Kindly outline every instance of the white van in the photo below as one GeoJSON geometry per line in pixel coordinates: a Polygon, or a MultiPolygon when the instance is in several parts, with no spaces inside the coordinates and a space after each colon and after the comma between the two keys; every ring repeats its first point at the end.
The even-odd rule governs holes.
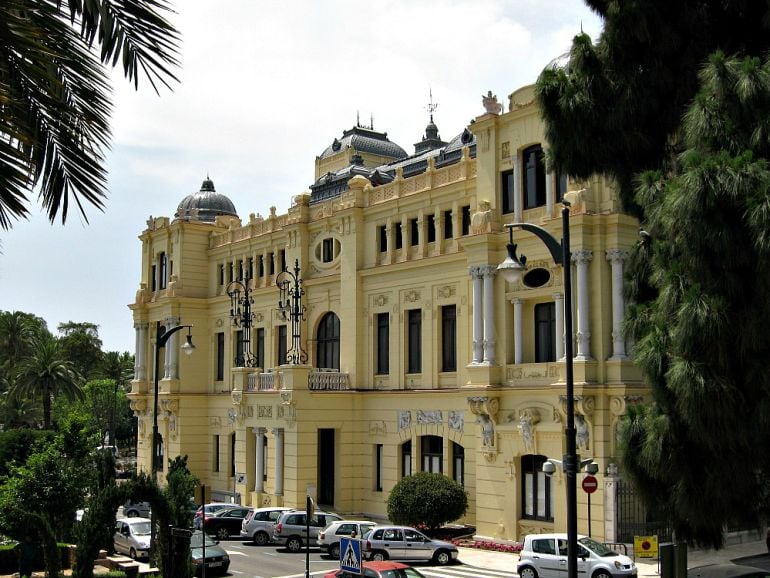
{"type": "MultiPolygon", "coordinates": [[[[526,535],[517,568],[520,578],[564,578],[567,574],[567,545],[568,541],[566,532],[556,534],[536,534],[526,535]]],[[[637,568],[633,560],[612,550],[603,544],[585,536],[578,536],[577,569],[578,575],[587,578],[637,578],[637,568]]]]}

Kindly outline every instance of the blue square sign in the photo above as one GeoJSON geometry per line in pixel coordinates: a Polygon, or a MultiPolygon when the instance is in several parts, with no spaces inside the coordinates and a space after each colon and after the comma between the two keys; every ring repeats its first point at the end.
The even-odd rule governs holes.
{"type": "Polygon", "coordinates": [[[354,574],[362,574],[362,561],[361,540],[352,538],[340,538],[340,566],[341,570],[354,574]]]}

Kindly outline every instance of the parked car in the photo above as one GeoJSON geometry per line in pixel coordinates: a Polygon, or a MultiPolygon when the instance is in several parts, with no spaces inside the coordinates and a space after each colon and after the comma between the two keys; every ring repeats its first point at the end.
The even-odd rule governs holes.
{"type": "Polygon", "coordinates": [[[283,512],[291,511],[291,508],[285,507],[265,507],[251,510],[243,520],[240,534],[243,539],[251,539],[256,545],[264,545],[270,542],[272,538],[273,527],[283,512]]]}
{"type": "Polygon", "coordinates": [[[223,540],[233,536],[240,536],[243,521],[252,509],[247,507],[235,507],[233,508],[223,508],[211,514],[206,515],[203,519],[202,529],[209,535],[214,535],[219,540],[223,540]]]}
{"type": "Polygon", "coordinates": [[[306,514],[304,510],[291,510],[281,514],[273,529],[272,539],[276,544],[284,546],[291,552],[299,552],[303,545],[316,542],[320,531],[334,521],[343,519],[335,514],[320,511],[316,511],[310,522],[308,536],[306,524],[306,514]]]}
{"type": "Polygon", "coordinates": [[[190,546],[193,565],[195,575],[201,575],[204,563],[203,552],[204,539],[205,541],[205,567],[207,576],[216,573],[227,574],[230,563],[230,558],[226,551],[213,539],[199,530],[192,532],[190,546]]]}
{"type": "Polygon", "coordinates": [[[403,560],[430,560],[439,565],[446,565],[458,558],[458,550],[456,546],[448,542],[432,539],[411,527],[387,525],[377,525],[364,535],[364,552],[367,559],[377,561],[392,559],[403,560]]]}
{"type": "MultiPolygon", "coordinates": [[[[403,563],[391,561],[365,561],[362,565],[362,574],[364,578],[425,578],[423,574],[416,569],[403,563]]],[[[342,570],[332,570],[324,575],[324,578],[360,578],[361,574],[351,574],[342,570]]]]}
{"type": "Polygon", "coordinates": [[[369,521],[339,520],[333,522],[319,533],[317,540],[317,544],[332,557],[338,559],[340,555],[340,537],[355,537],[360,538],[377,524],[373,522],[369,521]]]}
{"type": "Polygon", "coordinates": [[[135,502],[131,500],[127,500],[124,504],[123,510],[124,516],[131,518],[139,517],[146,518],[151,518],[151,507],[149,502],[135,502]]]}
{"type": "Polygon", "coordinates": [[[115,530],[113,538],[113,542],[116,552],[126,554],[134,559],[149,558],[151,531],[151,520],[146,518],[136,517],[132,518],[123,518],[116,521],[115,530]]]}
{"type": "MultiPolygon", "coordinates": [[[[520,578],[559,578],[565,575],[567,564],[567,533],[539,534],[527,535],[524,540],[517,569],[520,578]]],[[[637,567],[631,559],[612,550],[603,544],[585,536],[578,536],[578,574],[587,578],[628,578],[637,576],[637,567]]]]}
{"type": "Polygon", "coordinates": [[[239,507],[239,504],[225,503],[215,503],[207,503],[203,506],[198,507],[194,514],[193,521],[193,527],[196,529],[201,529],[202,517],[213,514],[222,509],[239,507]]]}
{"type": "Polygon", "coordinates": [[[766,570],[752,566],[727,563],[720,564],[710,564],[687,569],[687,578],[770,578],[770,572],[766,570]]]}

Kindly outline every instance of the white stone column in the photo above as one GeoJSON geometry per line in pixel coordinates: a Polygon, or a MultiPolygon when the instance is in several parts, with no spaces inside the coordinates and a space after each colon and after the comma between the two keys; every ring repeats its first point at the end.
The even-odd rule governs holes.
{"type": "Polygon", "coordinates": [[[147,333],[148,323],[137,323],[134,325],[135,329],[135,355],[134,380],[139,381],[144,381],[146,378],[146,362],[147,340],[147,333]]]}
{"type": "Polygon", "coordinates": [[[624,338],[622,334],[622,325],[625,309],[625,305],[623,293],[624,271],[624,262],[628,257],[628,251],[617,249],[611,249],[606,251],[606,258],[611,264],[611,269],[612,319],[612,337],[613,347],[611,360],[622,360],[627,358],[624,338]]]}
{"type": "Polygon", "coordinates": [[[513,199],[514,209],[514,218],[515,222],[522,222],[522,177],[522,156],[520,152],[517,152],[513,158],[513,179],[514,195],[513,199]]]}
{"type": "Polygon", "coordinates": [[[484,323],[482,311],[482,279],[481,268],[477,266],[471,266],[469,270],[473,283],[472,287],[473,309],[473,363],[481,363],[483,358],[483,333],[484,323]]]}
{"type": "MultiPolygon", "coordinates": [[[[551,170],[546,169],[545,177],[546,199],[546,213],[549,218],[553,215],[553,212],[555,197],[554,193],[555,187],[554,188],[555,172],[551,170]]],[[[544,148],[544,157],[547,152],[544,148]]]]}
{"type": "Polygon", "coordinates": [[[588,265],[592,259],[592,251],[588,250],[580,250],[573,253],[572,259],[576,264],[577,296],[577,354],[575,358],[581,360],[586,360],[591,359],[590,348],[590,299],[588,281],[588,265]]]}
{"type": "Polygon", "coordinates": [[[496,355],[495,348],[496,344],[495,327],[494,292],[494,280],[496,273],[496,267],[489,265],[485,265],[480,268],[483,276],[484,340],[484,349],[483,360],[485,364],[494,365],[496,362],[496,355]]]}
{"type": "Polygon", "coordinates": [[[255,469],[255,483],[254,492],[264,492],[264,442],[266,430],[264,427],[257,427],[252,429],[256,436],[255,469]]]}
{"type": "Polygon", "coordinates": [[[555,293],[553,296],[555,304],[555,312],[556,316],[555,321],[555,354],[556,360],[560,360],[565,357],[564,328],[564,296],[560,293],[555,293]]]}
{"type": "Polygon", "coordinates": [[[515,298],[510,301],[514,307],[514,364],[521,364],[523,361],[523,340],[522,317],[522,307],[523,301],[519,298],[515,298]]]}
{"type": "Polygon", "coordinates": [[[274,428],[273,432],[275,439],[275,495],[283,495],[284,481],[284,430],[281,428],[274,428]]]}

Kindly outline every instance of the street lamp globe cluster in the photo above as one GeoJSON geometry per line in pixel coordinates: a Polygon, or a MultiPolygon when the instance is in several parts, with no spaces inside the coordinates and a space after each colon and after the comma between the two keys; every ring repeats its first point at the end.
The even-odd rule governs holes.
{"type": "Polygon", "coordinates": [[[562,265],[563,271],[564,295],[566,390],[567,422],[565,430],[566,452],[562,460],[562,465],[566,483],[568,562],[567,578],[577,578],[577,490],[576,479],[579,466],[575,422],[573,362],[573,344],[571,258],[569,234],[569,226],[570,202],[562,201],[562,238],[560,242],[543,228],[529,223],[514,223],[505,225],[509,230],[510,240],[507,246],[508,256],[497,268],[506,281],[512,284],[520,281],[526,269],[526,256],[517,257],[516,252],[517,245],[513,243],[513,228],[519,228],[534,234],[546,245],[555,263],[562,265]]]}

